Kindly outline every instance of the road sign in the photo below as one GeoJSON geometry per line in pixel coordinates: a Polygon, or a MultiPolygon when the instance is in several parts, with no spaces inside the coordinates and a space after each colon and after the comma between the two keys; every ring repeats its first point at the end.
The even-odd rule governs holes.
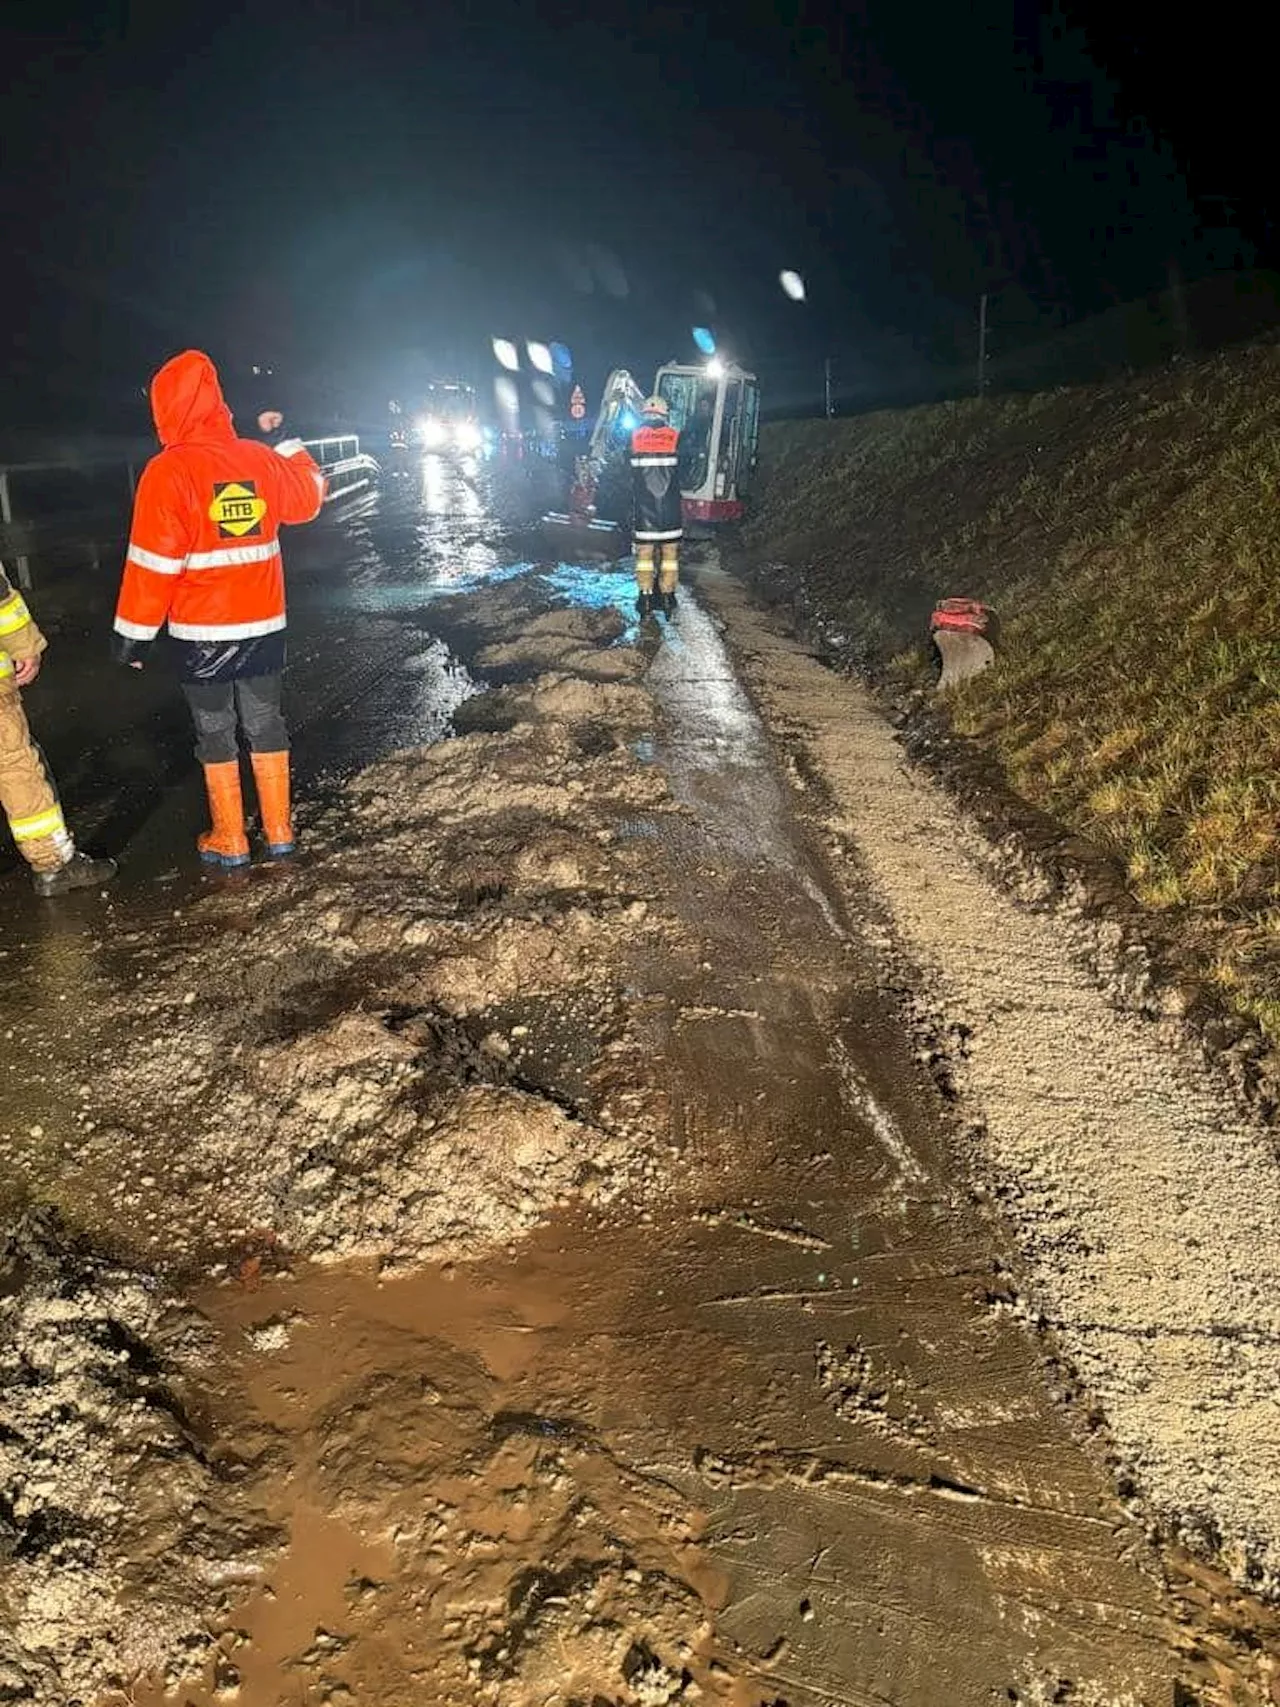
{"type": "Polygon", "coordinates": [[[582,421],[586,415],[586,400],[581,385],[575,385],[571,394],[569,402],[569,413],[571,418],[576,421],[582,421]]]}

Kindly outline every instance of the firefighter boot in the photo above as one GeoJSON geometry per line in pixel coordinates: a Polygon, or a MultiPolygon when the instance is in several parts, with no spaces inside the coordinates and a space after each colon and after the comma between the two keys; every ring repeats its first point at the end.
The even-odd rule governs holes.
{"type": "Polygon", "coordinates": [[[675,541],[663,545],[660,570],[658,602],[667,618],[674,616],[677,607],[676,592],[678,577],[678,546],[675,541]]]}
{"type": "Polygon", "coordinates": [[[253,752],[251,756],[260,809],[262,828],[269,858],[282,858],[290,855],[296,850],[290,808],[290,763],[288,750],[268,753],[253,752]]]}
{"type": "Polygon", "coordinates": [[[62,865],[51,870],[37,870],[32,873],[33,886],[37,895],[47,898],[57,897],[81,888],[101,887],[111,882],[117,873],[116,862],[107,858],[95,859],[76,850],[62,865]]]}
{"type": "Polygon", "coordinates": [[[652,543],[638,543],[635,552],[635,571],[638,591],[637,606],[639,616],[642,622],[652,615],[655,608],[654,584],[656,572],[655,563],[655,549],[652,543]]]}
{"type": "Polygon", "coordinates": [[[244,820],[239,760],[204,765],[204,772],[212,822],[210,830],[198,838],[197,844],[200,857],[204,862],[228,868],[239,867],[248,864],[250,855],[244,820]]]}

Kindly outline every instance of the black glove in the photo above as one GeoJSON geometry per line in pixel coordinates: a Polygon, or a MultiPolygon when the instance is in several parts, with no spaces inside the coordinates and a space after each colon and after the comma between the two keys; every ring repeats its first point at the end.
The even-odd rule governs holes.
{"type": "Polygon", "coordinates": [[[151,641],[144,641],[114,633],[112,639],[112,657],[115,662],[138,669],[142,668],[147,648],[151,645],[151,641]]]}

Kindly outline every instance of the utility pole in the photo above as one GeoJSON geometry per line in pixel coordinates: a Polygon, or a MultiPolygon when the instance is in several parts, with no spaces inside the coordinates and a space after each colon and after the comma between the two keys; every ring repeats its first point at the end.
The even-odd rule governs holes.
{"type": "Polygon", "coordinates": [[[977,394],[980,398],[985,395],[987,379],[988,305],[988,293],[984,292],[980,296],[979,315],[977,394]]]}
{"type": "Polygon", "coordinates": [[[832,382],[832,357],[826,356],[824,363],[824,393],[825,415],[829,420],[833,415],[832,382]]]}

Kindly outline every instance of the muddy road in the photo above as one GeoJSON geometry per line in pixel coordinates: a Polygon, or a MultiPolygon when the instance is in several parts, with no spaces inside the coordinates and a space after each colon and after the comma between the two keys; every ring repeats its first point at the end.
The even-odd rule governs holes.
{"type": "MultiPolygon", "coordinates": [[[[187,849],[199,815],[185,729],[157,679],[132,703],[93,666],[76,689],[98,746],[35,706],[77,821],[125,844],[121,889],[38,915],[13,882],[1,1132],[14,1230],[4,1263],[0,1699],[90,1707],[404,1707],[405,1702],[598,1707],[720,1700],[734,1706],[1267,1702],[1276,1644],[1269,1613],[1170,1544],[1120,1466],[1106,1422],[1027,1318],[1019,1226],[992,1201],[945,1048],[925,1046],[905,1007],[903,951],[867,872],[827,835],[832,798],[789,718],[759,718],[773,703],[757,639],[745,673],[733,659],[747,626],[710,567],[670,628],[636,631],[626,576],[526,561],[528,501],[434,467],[420,489],[385,493],[293,542],[294,700],[307,853],[294,867],[216,883],[194,876],[187,849]]],[[[44,692],[80,654],[70,618],[44,692]]]]}

